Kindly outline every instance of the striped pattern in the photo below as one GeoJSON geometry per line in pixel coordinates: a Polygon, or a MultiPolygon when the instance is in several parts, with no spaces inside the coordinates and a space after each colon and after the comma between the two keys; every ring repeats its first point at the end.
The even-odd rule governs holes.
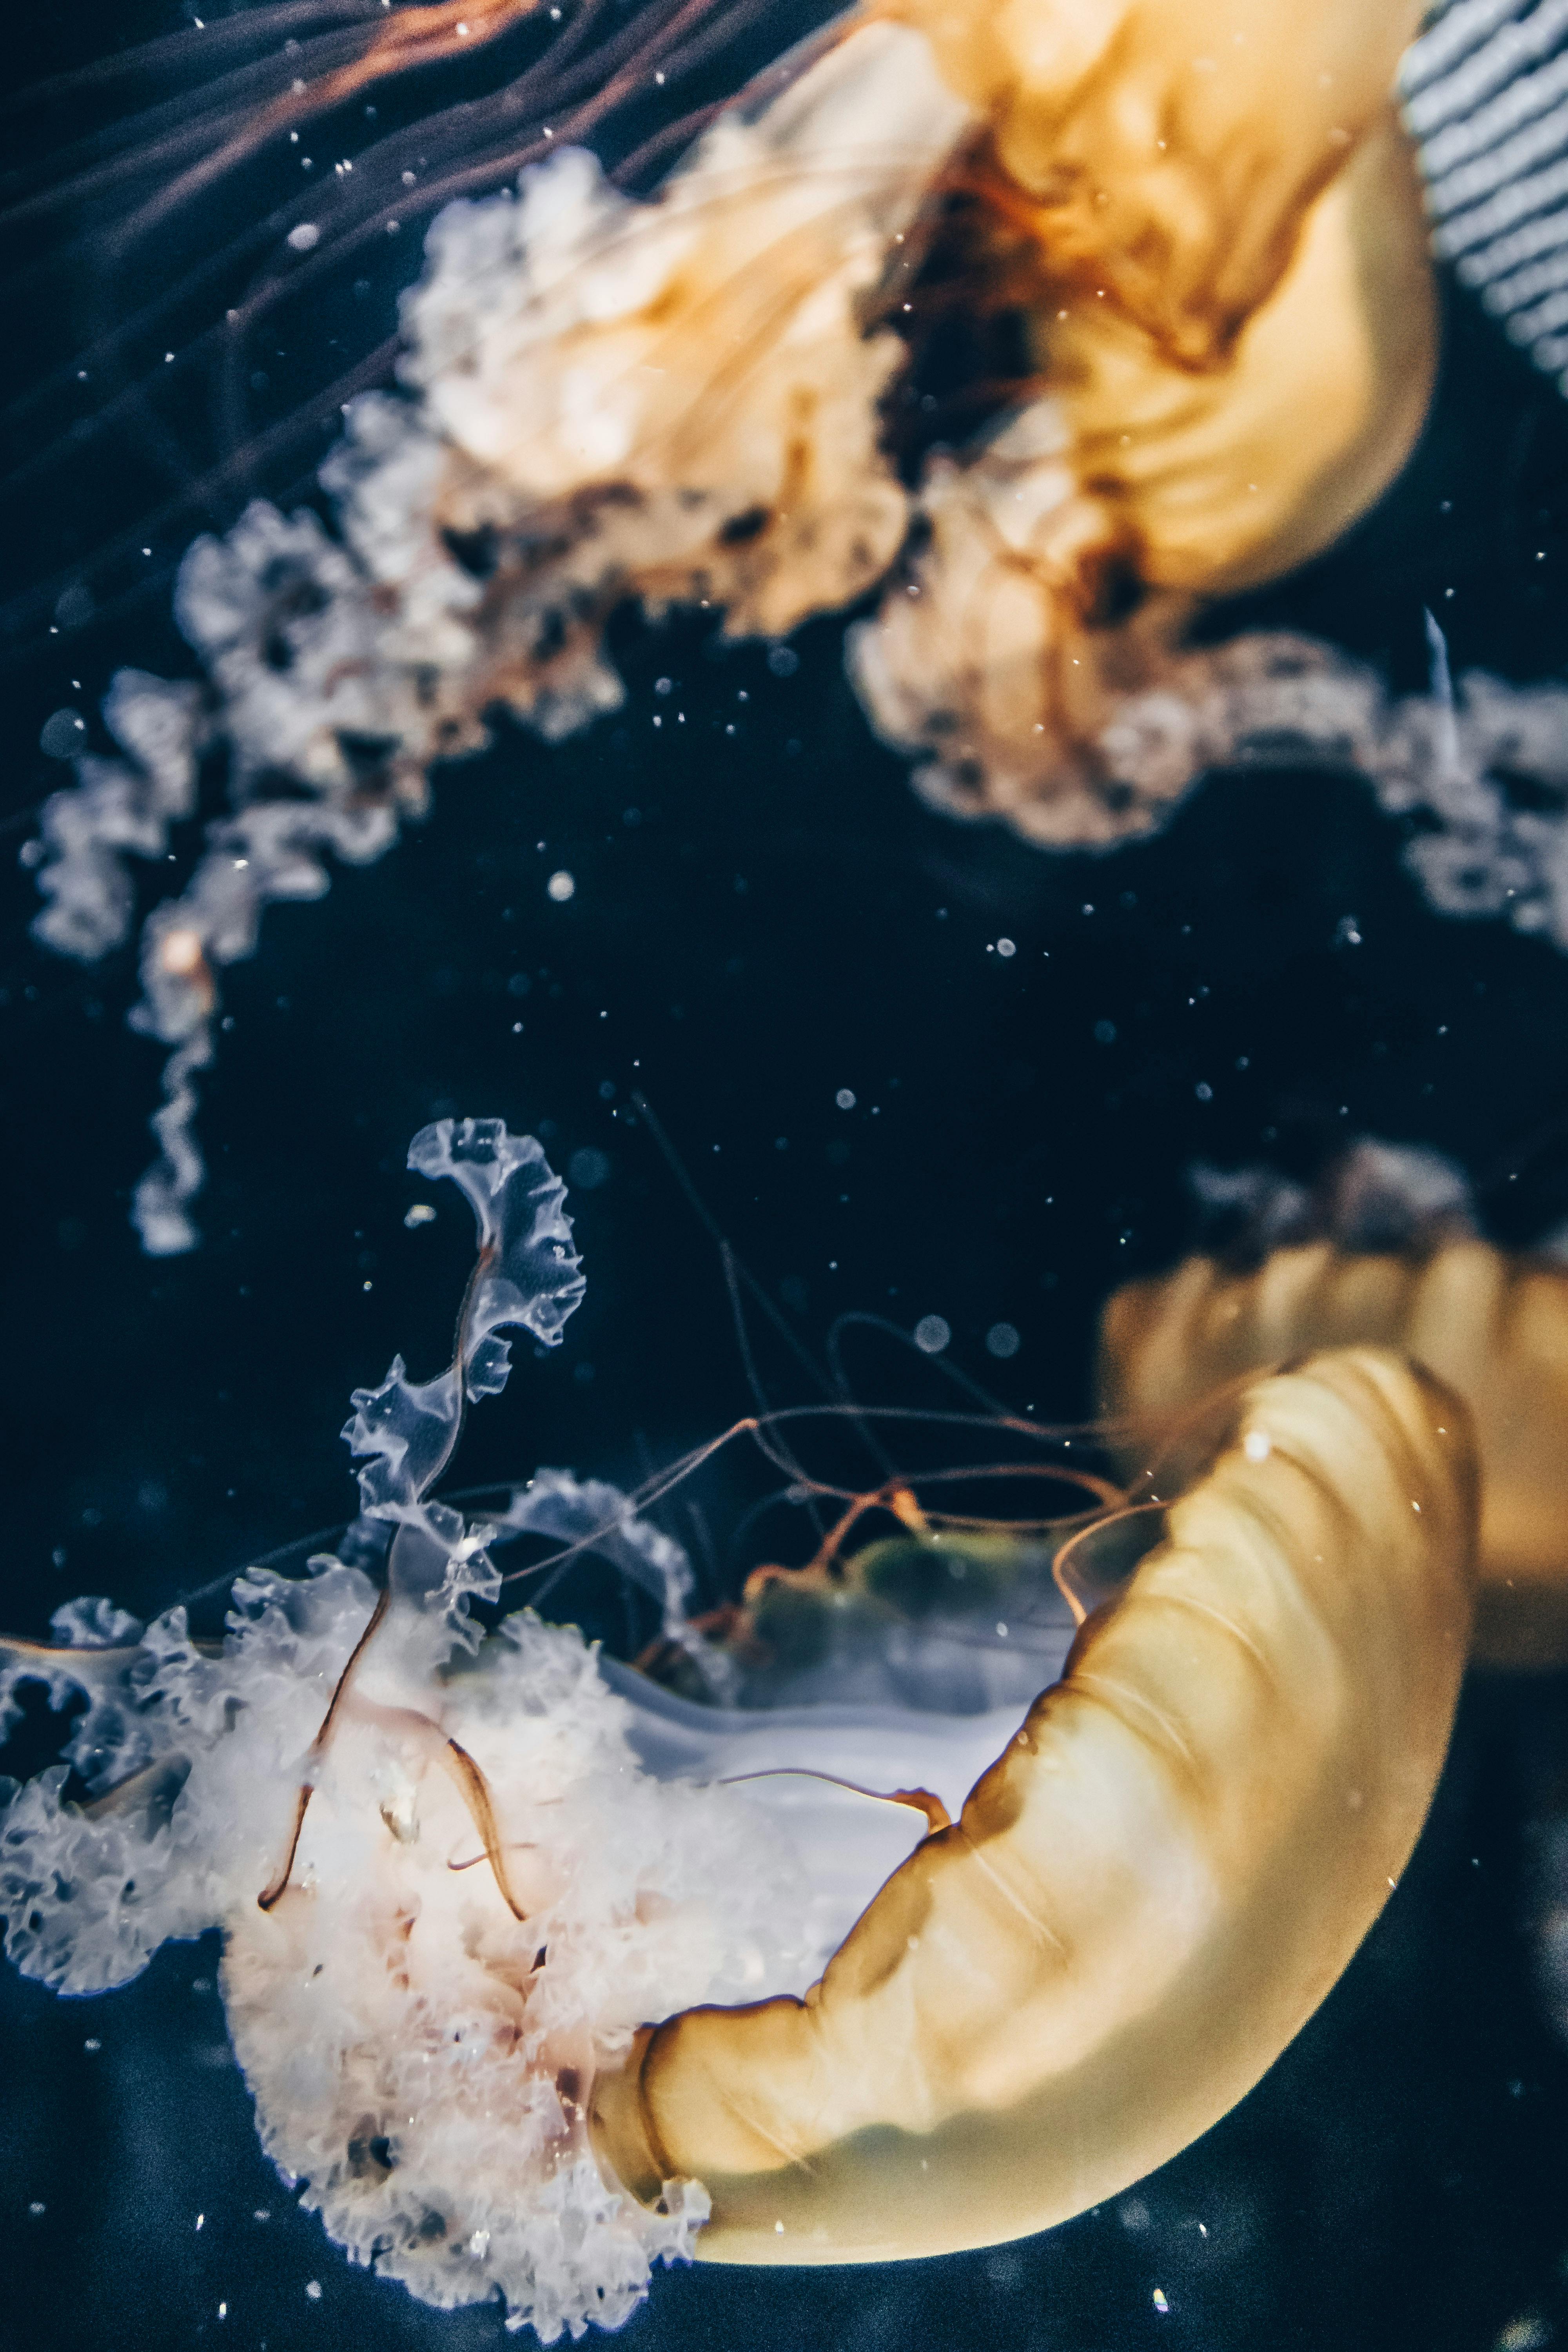
{"type": "Polygon", "coordinates": [[[1405,120],[1419,148],[1437,252],[1568,397],[1568,0],[1444,0],[1401,66],[1400,90],[1405,120]]]}

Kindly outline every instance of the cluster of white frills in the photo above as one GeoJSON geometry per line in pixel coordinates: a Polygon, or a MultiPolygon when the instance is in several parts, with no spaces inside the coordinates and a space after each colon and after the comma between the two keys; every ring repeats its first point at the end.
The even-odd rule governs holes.
{"type": "Polygon", "coordinates": [[[237,1583],[221,1655],[194,1647],[178,1610],[145,1631],[103,1603],[74,1603],[56,1622],[62,1639],[92,1645],[16,1661],[0,1683],[40,1675],[90,1695],[68,1751],[91,1788],[122,1790],[99,1807],[62,1804],[63,1766],[16,1791],[0,1819],[0,1894],[11,1957],[26,1972],[69,1992],[94,1992],[132,1977],[164,1939],[223,1928],[226,2010],[268,2153],[349,2252],[438,2306],[504,2296],[510,2326],[531,2325],[544,2340],[622,2320],[645,2293],[651,2261],[687,2255],[708,2207],[700,2187],[672,2185],[658,2213],[606,2187],[587,2147],[583,2114],[596,2062],[622,2052],[636,2023],[705,1999],[739,2000],[807,1968],[787,1858],[737,1792],[657,1780],[638,1769],[626,1734],[630,1714],[577,1633],[519,1614],[484,1642],[466,1614],[468,1594],[496,1590],[485,1554],[468,1549],[427,1607],[395,1612],[364,1657],[320,1762],[289,1889],[268,1912],[258,1905],[286,1852],[303,1763],[376,1596],[359,1569],[325,1559],[302,1584],[255,1570],[237,1583]],[[455,1738],[484,1776],[517,1919],[508,1906],[456,1776],[442,1767],[455,1738]]]}
{"type": "Polygon", "coordinates": [[[173,823],[194,814],[203,753],[226,748],[230,800],[185,890],[146,922],[138,1024],[170,1046],[157,1162],[137,1190],[135,1221],[153,1253],[188,1248],[202,1165],[192,1136],[195,1075],[211,1056],[220,969],[253,952],[264,907],[327,889],[327,858],[375,859],[425,802],[431,762],[482,744],[487,712],[504,706],[552,740],[616,707],[623,690],[603,651],[604,624],[619,604],[708,606],[737,635],[784,635],[810,614],[853,603],[912,548],[877,615],[852,635],[850,669],[878,730],[917,759],[921,790],[951,813],[1006,816],[1046,845],[1107,846],[1159,824],[1198,774],[1215,763],[1340,762],[1368,774],[1387,808],[1422,820],[1411,857],[1433,902],[1454,913],[1501,912],[1568,948],[1568,831],[1550,801],[1568,784],[1568,695],[1515,692],[1484,678],[1392,707],[1373,675],[1304,641],[1257,638],[1163,662],[1157,688],[1125,698],[1089,757],[1065,755],[1050,687],[1060,579],[1091,528],[1051,403],[1039,401],[959,461],[939,456],[911,495],[879,446],[879,405],[904,354],[889,327],[925,192],[972,126],[914,31],[874,24],[836,46],[755,118],[721,120],[651,205],[620,197],[585,152],[565,150],[500,197],[449,206],[429,231],[425,278],[404,300],[404,394],[360,399],[320,477],[332,522],[256,502],[226,538],[198,540],[181,568],[176,614],[205,672],[205,687],[121,673],[103,714],[123,756],[80,758],[76,786],[51,798],[33,855],[47,903],[36,929],[53,948],[93,959],[125,938],[133,915],[127,856],[163,859],[173,823]],[[1546,786],[1546,808],[1516,809],[1501,773],[1546,786]]]}

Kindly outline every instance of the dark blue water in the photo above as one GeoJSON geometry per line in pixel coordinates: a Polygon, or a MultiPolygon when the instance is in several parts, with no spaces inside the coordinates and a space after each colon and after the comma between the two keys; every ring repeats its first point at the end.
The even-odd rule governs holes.
{"type": "MultiPolygon", "coordinates": [[[[345,1401],[400,1349],[421,1370],[441,1360],[470,1244],[465,1213],[406,1230],[408,1136],[446,1112],[499,1115],[594,1181],[573,1191],[589,1293],[558,1354],[526,1361],[465,1443],[465,1484],[562,1463],[631,1483],[750,1405],[718,1256],[630,1104],[645,1089],[723,1230],[811,1354],[847,1309],[952,1325],[951,1358],[1010,1407],[1086,1414],[1094,1314],[1115,1282],[1169,1262],[1189,1239],[1188,1164],[1266,1159],[1309,1175],[1355,1133],[1435,1144],[1465,1162],[1496,1235],[1518,1242],[1568,1214],[1568,961],[1501,928],[1434,917],[1400,866],[1400,838],[1352,777],[1213,778],[1158,840],[1102,860],[1047,856],[923,812],[847,693],[837,624],[806,629],[792,677],[692,624],[618,634],[626,710],[555,751],[516,733],[437,781],[434,815],[377,867],[339,873],[324,903],[272,911],[257,961],[235,969],[201,1120],[212,1168],[198,1254],[151,1263],[126,1223],[159,1057],[121,1025],[135,983],[130,953],[85,971],[30,945],[31,878],[0,876],[0,1026],[6,1187],[0,1617],[30,1633],[68,1596],[104,1591],[145,1612],[349,1510],[345,1401]],[[1022,1338],[1005,1362],[984,1347],[999,1320],[1022,1338]]],[[[663,2274],[626,2338],[647,2352],[1184,2348],[1524,2352],[1568,2323],[1568,2057],[1542,2021],[1523,1933],[1532,1817],[1555,1793],[1568,1692],[1477,1677],[1418,1857],[1340,1989],[1258,2090],[1202,2143],[1117,2204],[1018,2247],[904,2269],[663,2274]]],[[[203,1946],[167,1949],[134,1987],[77,2004],[0,1973],[0,2347],[499,2347],[498,2314],[436,2315],[347,2264],[262,2162],[203,1946]]],[[[1441,612],[1455,666],[1554,676],[1568,654],[1568,408],[1456,302],[1442,392],[1424,445],[1385,504],[1336,554],[1247,612],[1337,638],[1411,687],[1425,676],[1424,606],[1441,612]]],[[[31,747],[60,704],[90,708],[119,660],[172,669],[181,654],[156,595],[64,646],[35,635],[5,674],[7,806],[23,813],[62,772],[31,747]]],[[[723,1469],[671,1520],[717,1593],[752,1564],[726,1542],[753,1487],[723,1469]]],[[[848,1343],[859,1393],[943,1402],[938,1378],[875,1338],[848,1343]]],[[[762,1339],[763,1376],[776,1402],[811,1393],[783,1342],[762,1339]]],[[[38,489],[38,545],[84,492],[38,489]]]]}

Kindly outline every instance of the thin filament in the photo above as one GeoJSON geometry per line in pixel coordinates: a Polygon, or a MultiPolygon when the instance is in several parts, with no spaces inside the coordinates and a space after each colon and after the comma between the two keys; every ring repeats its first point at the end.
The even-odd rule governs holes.
{"type": "Polygon", "coordinates": [[[928,1835],[952,1827],[952,1817],[940,1796],[922,1789],[903,1789],[888,1791],[870,1789],[834,1774],[812,1768],[789,1766],[771,1768],[737,1775],[725,1776],[715,1785],[731,1786],[777,1777],[803,1777],[819,1780],[875,1801],[900,1806],[921,1812],[928,1823],[928,1835]]]}

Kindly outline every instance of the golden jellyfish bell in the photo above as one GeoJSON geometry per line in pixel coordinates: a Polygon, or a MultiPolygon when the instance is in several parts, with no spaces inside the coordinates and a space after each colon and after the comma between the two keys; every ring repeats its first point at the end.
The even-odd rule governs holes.
{"type": "Polygon", "coordinates": [[[1427,1366],[1464,1398],[1473,1417],[1481,1478],[1477,1654],[1485,1663],[1511,1666],[1560,1664],[1568,1655],[1568,1273],[1543,1259],[1510,1254],[1468,1235],[1412,1252],[1353,1251],[1327,1239],[1276,1250],[1253,1270],[1238,1271],[1210,1256],[1192,1256],[1167,1276],[1126,1286],[1107,1303],[1100,1328],[1100,1394],[1106,1413],[1175,1447],[1206,1398],[1237,1378],[1320,1348],[1363,1344],[1392,1347],[1427,1366]]]}
{"type": "Polygon", "coordinates": [[[1121,1599],[1086,1623],[1060,1681],[1043,1694],[952,1825],[931,1833],[882,1888],[805,1999],[689,2011],[638,2033],[626,2061],[598,2074],[591,2126],[601,2167],[649,2204],[673,2179],[700,2179],[713,2203],[696,2251],[722,2261],[812,2263],[915,2257],[996,2242],[1052,2225],[1115,2193],[1184,2147],[1247,2092],[1321,2001],[1384,1906],[1421,1829],[1447,1747],[1470,1631],[1476,1484],[1466,1413],[1449,1392],[1390,1355],[1358,1349],[1250,1385],[1218,1457],[1169,1510],[1165,1539],[1141,1560],[1121,1599]]]}
{"type": "Polygon", "coordinates": [[[1004,814],[1042,843],[1102,842],[1149,828],[1205,762],[1189,741],[1122,774],[1104,733],[1124,698],[1171,689],[1194,701],[1217,683],[1210,663],[1177,649],[1197,602],[1274,581],[1330,546],[1394,481],[1419,436],[1436,376],[1436,312],[1419,173],[1394,107],[1394,74],[1420,15],[1411,5],[1285,12],[1247,0],[1140,0],[1112,10],[1022,4],[980,13],[945,0],[898,0],[891,13],[928,36],[942,73],[986,126],[974,163],[984,212],[1019,236],[1036,398],[971,465],[933,467],[926,492],[932,540],[912,566],[910,594],[858,634],[853,667],[877,725],[903,748],[934,755],[922,782],[944,805],[1004,814]]]}

